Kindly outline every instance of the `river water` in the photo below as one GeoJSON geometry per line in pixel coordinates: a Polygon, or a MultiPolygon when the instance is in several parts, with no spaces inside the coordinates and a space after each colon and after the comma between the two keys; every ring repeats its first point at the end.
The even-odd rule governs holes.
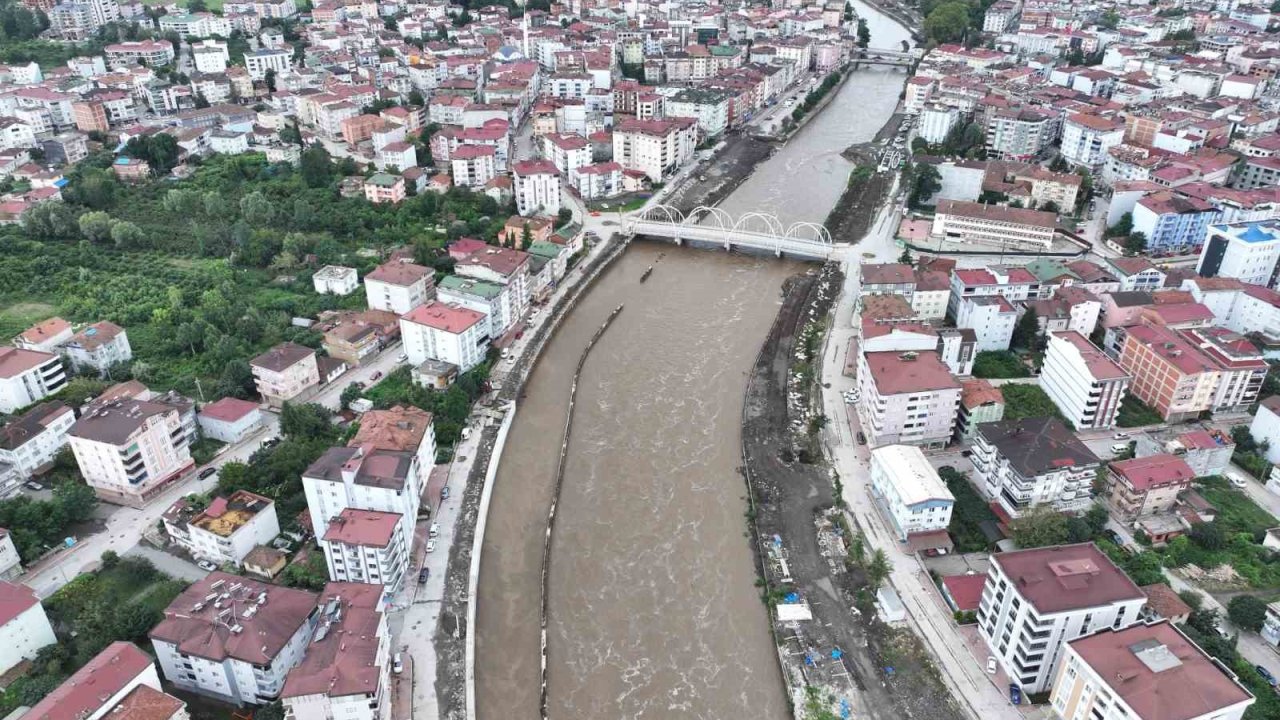
{"type": "MultiPolygon", "coordinates": [[[[637,242],[603,274],[547,345],[529,381],[502,456],[487,520],[477,598],[476,696],[479,720],[537,720],[540,694],[540,572],[546,519],[573,370],[589,338],[617,304],[627,307],[594,350],[583,372],[552,553],[549,634],[549,713],[556,718],[744,718],[782,720],[788,710],[746,532],[746,490],[741,476],[740,415],[746,375],[778,309],[782,281],[805,266],[797,263],[637,242]],[[638,282],[645,268],[657,264],[647,283],[638,282]]],[[[904,77],[901,70],[858,71],[825,110],[721,204],[734,215],[753,209],[775,212],[783,222],[822,221],[838,198],[852,165],[838,156],[845,146],[871,138],[894,109],[904,77]]],[[[874,47],[895,47],[907,32],[853,0],[858,11],[869,17],[874,47]]]]}

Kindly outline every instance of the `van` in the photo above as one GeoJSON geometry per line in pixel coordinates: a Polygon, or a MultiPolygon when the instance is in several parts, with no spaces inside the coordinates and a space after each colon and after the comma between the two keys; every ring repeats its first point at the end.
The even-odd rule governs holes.
{"type": "Polygon", "coordinates": [[[1131,446],[1127,443],[1120,443],[1114,444],[1111,448],[1112,454],[1120,454],[1129,452],[1131,446]]]}
{"type": "Polygon", "coordinates": [[[439,531],[439,527],[438,523],[433,522],[430,527],[428,532],[429,537],[434,538],[438,536],[439,531]]]}

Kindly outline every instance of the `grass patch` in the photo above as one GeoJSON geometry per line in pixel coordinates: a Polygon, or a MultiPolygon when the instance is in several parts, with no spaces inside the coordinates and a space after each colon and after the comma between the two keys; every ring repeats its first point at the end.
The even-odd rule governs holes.
{"type": "Polygon", "coordinates": [[[202,438],[191,446],[190,451],[193,459],[197,465],[204,465],[212,461],[219,449],[226,444],[222,442],[211,438],[202,438]]]}
{"type": "Polygon", "coordinates": [[[21,301],[0,309],[0,337],[9,338],[15,336],[35,324],[57,314],[57,309],[55,305],[43,302],[21,301]]]}
{"type": "Polygon", "coordinates": [[[1131,393],[1125,396],[1118,413],[1116,423],[1119,427],[1130,428],[1157,424],[1165,422],[1157,411],[1148,406],[1131,393]]]}
{"type": "Polygon", "coordinates": [[[1010,351],[984,351],[978,353],[975,359],[972,375],[979,378],[1014,378],[1029,377],[1030,373],[1017,354],[1010,351]]]}
{"type": "Polygon", "coordinates": [[[1070,424],[1043,390],[1038,385],[1018,384],[1007,384],[999,388],[1004,398],[1005,403],[1004,420],[1018,420],[1026,418],[1051,416],[1056,417],[1065,423],[1070,424]]]}
{"type": "Polygon", "coordinates": [[[955,498],[950,524],[948,530],[958,552],[981,552],[989,549],[989,544],[981,528],[982,524],[988,522],[994,523],[998,520],[987,503],[969,482],[966,475],[949,466],[944,466],[937,471],[955,498]]]}
{"type": "Polygon", "coordinates": [[[1280,589],[1280,561],[1269,549],[1262,547],[1261,540],[1266,530],[1277,525],[1277,520],[1257,505],[1245,494],[1232,488],[1225,479],[1216,476],[1198,479],[1198,492],[1218,509],[1215,522],[1194,526],[1188,536],[1172,539],[1166,547],[1151,551],[1157,553],[1166,567],[1178,567],[1192,563],[1207,570],[1223,565],[1230,565],[1252,588],[1273,590],[1280,589]]]}

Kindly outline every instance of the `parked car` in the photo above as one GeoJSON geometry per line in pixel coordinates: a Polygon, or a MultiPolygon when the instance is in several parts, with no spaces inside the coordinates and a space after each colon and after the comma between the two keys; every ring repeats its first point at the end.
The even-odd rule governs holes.
{"type": "Polygon", "coordinates": [[[1130,437],[1128,433],[1122,432],[1116,432],[1113,437],[1117,440],[1124,440],[1130,437]]]}
{"type": "Polygon", "coordinates": [[[270,438],[262,443],[261,448],[270,448],[274,447],[279,444],[280,440],[279,438],[270,438]]]}
{"type": "Polygon", "coordinates": [[[1261,665],[1255,665],[1255,669],[1260,676],[1273,688],[1277,686],[1277,679],[1268,669],[1261,665]]]}
{"type": "Polygon", "coordinates": [[[202,560],[197,563],[197,565],[199,568],[208,572],[214,571],[218,569],[217,565],[207,560],[202,560]]]}
{"type": "Polygon", "coordinates": [[[989,656],[987,660],[986,666],[986,670],[988,674],[994,674],[998,671],[997,659],[993,656],[989,656]]]}
{"type": "Polygon", "coordinates": [[[450,495],[450,489],[447,485],[442,487],[441,492],[441,500],[447,500],[450,495]]]}
{"type": "Polygon", "coordinates": [[[1012,704],[1017,705],[1021,705],[1022,693],[1020,686],[1012,682],[1009,686],[1009,694],[1012,704]]]}
{"type": "Polygon", "coordinates": [[[857,443],[861,445],[866,445],[866,437],[862,431],[858,431],[856,434],[857,443]]]}
{"type": "Polygon", "coordinates": [[[433,522],[430,527],[428,535],[430,538],[434,538],[438,536],[439,532],[439,527],[438,523],[433,522]]]}
{"type": "Polygon", "coordinates": [[[1247,482],[1245,479],[1234,473],[1228,473],[1227,477],[1231,485],[1239,489],[1243,489],[1247,486],[1247,482]]]}
{"type": "Polygon", "coordinates": [[[1113,530],[1107,528],[1104,532],[1105,537],[1110,541],[1118,546],[1122,546],[1125,544],[1120,536],[1113,530]]]}
{"type": "Polygon", "coordinates": [[[397,362],[402,363],[406,361],[407,361],[407,354],[403,353],[402,353],[397,356],[397,362]]]}
{"type": "Polygon", "coordinates": [[[217,473],[219,468],[213,467],[207,467],[199,472],[198,478],[202,480],[207,478],[217,473]]]}
{"type": "Polygon", "coordinates": [[[393,672],[397,674],[401,673],[403,670],[403,664],[402,657],[400,653],[396,653],[394,656],[393,665],[393,672]]]}
{"type": "Polygon", "coordinates": [[[436,539],[428,539],[426,546],[426,553],[432,553],[436,546],[436,539]]]}
{"type": "Polygon", "coordinates": [[[371,381],[377,381],[383,377],[383,373],[380,371],[374,373],[371,377],[371,381]]]}
{"type": "Polygon", "coordinates": [[[35,491],[40,491],[45,489],[45,487],[42,483],[32,480],[31,480],[24,483],[24,487],[30,490],[35,491]]]}
{"type": "Polygon", "coordinates": [[[418,584],[425,584],[429,579],[430,573],[430,569],[426,567],[422,567],[418,575],[418,584]]]}

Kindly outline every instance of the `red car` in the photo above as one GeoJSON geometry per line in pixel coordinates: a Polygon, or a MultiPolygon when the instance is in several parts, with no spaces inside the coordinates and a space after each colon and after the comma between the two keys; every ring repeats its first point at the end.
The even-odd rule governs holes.
{"type": "Polygon", "coordinates": [[[375,372],[371,377],[371,381],[376,381],[380,379],[383,375],[383,374],[380,370],[379,372],[375,372]]]}

